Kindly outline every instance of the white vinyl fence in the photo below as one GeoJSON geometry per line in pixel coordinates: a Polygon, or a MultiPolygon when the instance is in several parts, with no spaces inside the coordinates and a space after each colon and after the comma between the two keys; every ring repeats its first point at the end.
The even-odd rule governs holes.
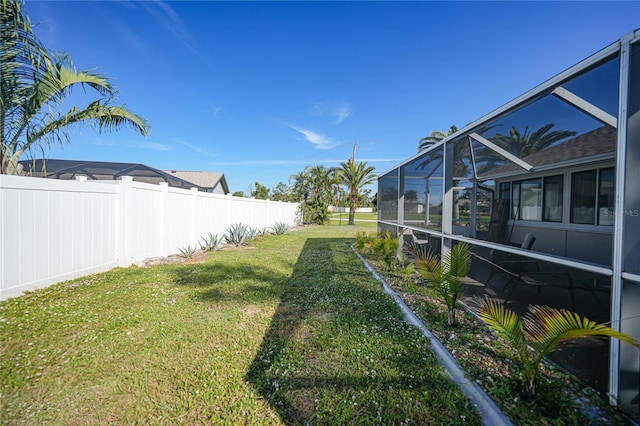
{"type": "Polygon", "coordinates": [[[128,177],[118,181],[72,181],[0,175],[0,300],[20,295],[24,291],[45,287],[51,284],[93,273],[105,271],[117,266],[125,267],[142,262],[146,259],[179,253],[179,248],[198,246],[201,237],[210,233],[222,236],[230,225],[238,223],[260,229],[272,227],[276,222],[284,222],[292,226],[298,223],[298,204],[244,198],[173,188],[165,184],[155,185],[137,182],[128,177]]]}

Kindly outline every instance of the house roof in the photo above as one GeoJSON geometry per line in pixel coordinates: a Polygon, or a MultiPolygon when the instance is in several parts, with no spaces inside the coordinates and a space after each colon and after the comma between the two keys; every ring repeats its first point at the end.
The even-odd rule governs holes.
{"type": "Polygon", "coordinates": [[[139,163],[129,163],[49,159],[19,161],[25,174],[33,176],[69,180],[73,179],[77,176],[85,176],[91,180],[115,180],[123,176],[131,176],[135,181],[156,184],[162,182],[167,182],[169,186],[187,189],[197,186],[199,190],[206,191],[207,188],[198,186],[192,182],[185,180],[162,171],[139,163]]]}
{"type": "MultiPolygon", "coordinates": [[[[543,150],[522,158],[522,160],[531,165],[535,169],[545,166],[558,165],[575,160],[593,158],[609,154],[614,155],[616,150],[617,132],[615,128],[608,126],[603,126],[543,150]]],[[[508,163],[489,172],[482,177],[506,175],[512,174],[518,172],[523,172],[523,169],[512,163],[508,163]]]]}
{"type": "Polygon", "coordinates": [[[226,195],[229,191],[227,183],[223,173],[219,172],[189,171],[171,170],[164,170],[166,173],[184,180],[195,184],[200,187],[212,190],[220,185],[226,195]]]}

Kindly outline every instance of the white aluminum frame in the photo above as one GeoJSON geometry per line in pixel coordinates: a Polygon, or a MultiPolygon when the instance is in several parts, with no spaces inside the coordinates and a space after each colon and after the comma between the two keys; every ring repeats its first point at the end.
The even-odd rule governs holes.
{"type": "MultiPolygon", "coordinates": [[[[629,89],[631,45],[636,42],[640,42],[640,29],[629,33],[610,45],[495,110],[462,128],[426,150],[418,152],[408,159],[380,175],[382,176],[396,169],[401,170],[403,166],[430,151],[434,149],[443,149],[446,166],[447,143],[466,137],[473,139],[527,171],[533,171],[533,166],[515,156],[473,131],[483,124],[499,118],[546,95],[552,94],[594,118],[617,129],[615,211],[624,212],[625,175],[629,89]],[[618,112],[617,118],[560,86],[569,78],[617,55],[619,59],[618,112]]],[[[574,268],[611,277],[611,326],[620,331],[622,289],[623,279],[640,283],[640,275],[623,272],[622,254],[624,230],[624,215],[616,214],[614,221],[613,244],[613,259],[611,268],[602,267],[555,256],[533,252],[526,252],[527,256],[539,260],[562,264],[574,268]]],[[[442,237],[443,250],[453,240],[463,241],[476,245],[521,254],[521,250],[507,247],[494,243],[452,234],[451,217],[448,216],[448,227],[445,212],[451,212],[451,187],[447,188],[446,182],[443,186],[443,220],[441,232],[431,230],[425,231],[442,237]]],[[[620,342],[612,338],[610,349],[609,380],[609,400],[612,405],[616,405],[619,396],[620,342]]],[[[405,228],[413,229],[409,226],[404,226],[399,216],[396,224],[383,221],[378,222],[405,228]]],[[[474,167],[474,178],[479,178],[474,167]]],[[[444,177],[446,181],[447,168],[445,167],[444,177]]]]}

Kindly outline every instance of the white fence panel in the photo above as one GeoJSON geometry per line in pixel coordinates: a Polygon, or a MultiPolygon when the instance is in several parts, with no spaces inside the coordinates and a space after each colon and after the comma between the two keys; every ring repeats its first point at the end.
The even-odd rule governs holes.
{"type": "Polygon", "coordinates": [[[93,182],[59,181],[11,176],[0,176],[0,299],[19,295],[26,290],[38,288],[86,274],[108,270],[116,265],[115,248],[115,216],[117,197],[117,187],[93,182]]]}
{"type": "Polygon", "coordinates": [[[44,287],[54,283],[120,266],[124,267],[152,258],[178,253],[180,248],[198,246],[201,237],[213,233],[221,237],[231,225],[239,223],[259,229],[270,228],[278,221],[293,225],[298,223],[298,204],[250,199],[171,188],[165,184],[155,185],[135,182],[127,176],[120,181],[67,181],[0,175],[0,300],[19,295],[25,291],[44,287]]]}

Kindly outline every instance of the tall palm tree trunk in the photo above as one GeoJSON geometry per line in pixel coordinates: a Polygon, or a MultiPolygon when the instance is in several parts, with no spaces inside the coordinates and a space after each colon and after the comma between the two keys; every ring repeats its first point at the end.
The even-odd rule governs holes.
{"type": "Polygon", "coordinates": [[[349,216],[348,225],[355,225],[355,211],[356,209],[354,207],[350,206],[349,209],[349,216]]]}

